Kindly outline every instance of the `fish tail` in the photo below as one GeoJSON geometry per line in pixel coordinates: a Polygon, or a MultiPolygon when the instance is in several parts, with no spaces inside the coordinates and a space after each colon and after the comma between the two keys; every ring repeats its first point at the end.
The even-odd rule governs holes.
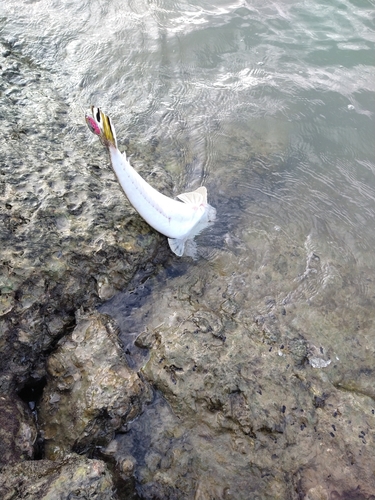
{"type": "Polygon", "coordinates": [[[98,135],[103,144],[107,147],[112,146],[117,148],[117,142],[115,130],[110,118],[110,117],[105,114],[97,107],[91,106],[91,112],[86,113],[85,119],[89,129],[96,135],[98,135]]]}

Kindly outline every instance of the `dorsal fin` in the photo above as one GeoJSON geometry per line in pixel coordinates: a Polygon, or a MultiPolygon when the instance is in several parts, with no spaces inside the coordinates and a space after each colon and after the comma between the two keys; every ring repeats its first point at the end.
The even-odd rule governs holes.
{"type": "Polygon", "coordinates": [[[207,189],[203,186],[199,187],[199,188],[192,192],[183,193],[178,195],[177,198],[183,202],[188,204],[197,205],[206,204],[207,202],[207,189]]]}

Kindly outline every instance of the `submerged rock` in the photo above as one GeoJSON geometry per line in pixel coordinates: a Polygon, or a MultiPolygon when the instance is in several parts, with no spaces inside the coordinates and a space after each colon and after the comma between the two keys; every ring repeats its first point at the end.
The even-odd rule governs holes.
{"type": "MultiPolygon", "coordinates": [[[[231,254],[217,252],[214,263],[202,260],[189,268],[189,272],[168,280],[168,287],[157,287],[163,280],[161,276],[148,285],[153,292],[146,303],[130,312],[134,322],[138,319],[142,331],[136,341],[137,346],[150,349],[150,357],[140,370],[159,394],[153,406],[147,408],[137,420],[129,425],[129,432],[116,438],[116,460],[131,460],[139,493],[143,499],[239,499],[260,498],[264,499],[355,498],[368,499],[375,490],[373,471],[368,465],[375,460],[373,427],[375,420],[374,398],[369,383],[372,371],[368,369],[354,379],[356,373],[374,351],[366,342],[371,326],[356,334],[357,349],[353,352],[350,319],[354,311],[332,306],[333,298],[337,304],[345,302],[346,290],[321,280],[318,270],[308,281],[301,279],[306,261],[304,249],[283,235],[272,238],[253,231],[251,242],[251,266],[243,255],[235,265],[231,254]],[[309,292],[327,304],[327,309],[295,299],[309,292]],[[272,264],[279,254],[288,256],[288,269],[282,272],[272,264]],[[233,270],[230,276],[221,270],[233,270]]],[[[323,265],[332,258],[328,253],[321,253],[320,261],[323,265]]],[[[356,313],[366,315],[360,303],[352,306],[356,313]]]]}
{"type": "Polygon", "coordinates": [[[45,458],[56,460],[63,457],[72,450],[82,453],[92,453],[106,447],[117,431],[126,429],[126,424],[137,417],[142,410],[143,404],[150,399],[150,390],[137,373],[129,369],[117,337],[117,329],[112,320],[98,313],[78,315],[77,325],[73,332],[62,340],[57,348],[47,361],[47,382],[39,408],[39,423],[45,442],[45,458]]]}
{"type": "MultiPolygon", "coordinates": [[[[123,307],[131,325],[121,336],[137,337],[137,347],[150,349],[149,358],[139,355],[133,366],[141,366],[140,375],[128,368],[113,323],[96,313],[75,311],[89,311],[127,285],[139,268],[150,277],[157,263],[165,259],[166,241],[144,224],[126,201],[110,169],[101,169],[96,158],[105,158],[98,144],[94,154],[88,151],[84,125],[69,129],[68,109],[43,70],[35,67],[9,47],[1,56],[2,86],[0,100],[5,140],[1,150],[0,210],[2,258],[0,268],[0,387],[2,394],[3,428],[1,432],[3,460],[14,464],[1,468],[0,485],[4,498],[115,498],[112,478],[103,462],[68,454],[72,451],[105,457],[123,482],[133,480],[142,499],[224,500],[228,498],[274,500],[370,498],[375,488],[372,465],[374,461],[374,355],[373,334],[375,283],[365,262],[349,262],[340,254],[341,242],[334,229],[314,240],[314,231],[303,236],[304,226],[273,226],[279,208],[276,182],[271,190],[263,189],[267,179],[263,167],[268,151],[257,164],[248,140],[229,126],[226,147],[216,171],[219,219],[207,257],[193,264],[174,264],[152,282],[142,303],[133,292],[134,310],[123,307]],[[47,359],[47,385],[37,406],[39,427],[45,440],[45,456],[55,459],[31,462],[37,432],[30,412],[12,395],[44,379],[47,359]],[[244,170],[234,168],[230,188],[224,185],[220,169],[228,169],[228,151],[234,151],[244,170]],[[257,175],[260,180],[259,198],[244,196],[257,175]],[[141,411],[150,398],[150,386],[156,389],[154,402],[141,411]]],[[[170,188],[164,171],[156,166],[151,174],[161,190],[170,188]]]]}

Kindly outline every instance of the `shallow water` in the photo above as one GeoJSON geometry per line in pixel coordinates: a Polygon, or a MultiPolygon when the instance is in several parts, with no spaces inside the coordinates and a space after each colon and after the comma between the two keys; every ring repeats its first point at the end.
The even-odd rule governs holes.
{"type": "MultiPolygon", "coordinates": [[[[227,212],[226,199],[239,196],[239,213],[233,209],[233,224],[247,212],[250,225],[254,219],[268,231],[275,225],[309,234],[318,220],[323,220],[338,236],[343,255],[374,263],[372,252],[375,231],[371,223],[374,215],[374,151],[373,142],[375,101],[374,96],[374,24],[372,3],[358,4],[347,1],[294,4],[283,2],[264,4],[260,2],[198,2],[25,2],[20,13],[19,3],[7,0],[3,6],[3,36],[21,45],[25,54],[53,72],[56,84],[65,94],[72,107],[73,122],[80,127],[82,120],[81,109],[92,103],[102,106],[113,118],[120,139],[135,135],[140,150],[143,142],[155,137],[162,143],[164,165],[172,172],[177,191],[197,186],[204,181],[210,189],[210,198],[221,212],[227,212]],[[266,201],[256,213],[247,205],[258,196],[266,201]],[[257,164],[257,176],[251,174],[257,164]]],[[[325,240],[326,235],[318,232],[316,238],[325,240]]]]}
{"type": "MultiPolygon", "coordinates": [[[[128,138],[136,151],[153,141],[159,142],[159,161],[171,174],[176,194],[206,184],[210,203],[218,209],[218,222],[198,238],[201,259],[194,263],[172,257],[158,277],[138,290],[139,303],[129,291],[102,308],[116,316],[125,332],[131,334],[129,344],[134,366],[141,366],[147,358],[133,346],[134,337],[144,328],[155,329],[164,321],[173,326],[173,313],[162,315],[182,275],[189,286],[204,274],[214,290],[218,278],[241,310],[265,315],[271,300],[277,307],[292,304],[296,313],[284,327],[304,330],[309,341],[317,346],[323,343],[331,358],[358,371],[372,369],[368,352],[353,356],[357,344],[373,346],[375,242],[375,180],[374,115],[375,111],[374,6],[370,1],[353,2],[345,0],[309,2],[183,1],[27,1],[5,0],[0,8],[1,36],[34,62],[50,72],[56,86],[70,104],[72,143],[83,149],[94,141],[87,131],[87,144],[74,144],[74,132],[83,126],[83,111],[92,103],[102,107],[113,119],[120,144],[128,138]],[[262,286],[253,281],[260,275],[262,286]]],[[[332,372],[331,379],[348,386],[341,373],[332,372]]],[[[152,156],[147,159],[152,169],[152,156]]]]}
{"type": "Polygon", "coordinates": [[[173,173],[177,191],[199,185],[203,180],[211,189],[211,198],[220,210],[223,199],[240,193],[242,207],[259,194],[270,202],[255,217],[267,227],[289,225],[307,234],[318,217],[344,235],[349,231],[354,241],[346,241],[347,251],[359,259],[375,242],[371,223],[374,213],[374,155],[373,141],[375,104],[374,93],[374,31],[373,6],[370,2],[354,3],[347,1],[294,4],[283,2],[264,4],[260,2],[198,2],[43,2],[24,2],[20,12],[20,3],[7,0],[2,7],[2,35],[17,44],[36,62],[53,71],[56,85],[68,96],[76,126],[82,125],[81,109],[92,103],[102,106],[113,118],[120,140],[130,134],[137,137],[139,145],[155,136],[162,142],[165,166],[173,173]],[[257,179],[251,173],[260,155],[268,158],[257,167],[257,179]],[[225,194],[221,195],[219,187],[225,186],[225,194]]]}

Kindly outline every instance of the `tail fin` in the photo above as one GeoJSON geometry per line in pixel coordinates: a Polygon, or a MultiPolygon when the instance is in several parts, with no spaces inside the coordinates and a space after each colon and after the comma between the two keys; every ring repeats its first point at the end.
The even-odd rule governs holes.
{"type": "Polygon", "coordinates": [[[117,143],[115,131],[110,118],[106,115],[97,107],[91,106],[91,113],[89,112],[86,114],[85,119],[89,129],[96,135],[98,135],[101,141],[106,147],[113,146],[117,148],[117,143]]]}

